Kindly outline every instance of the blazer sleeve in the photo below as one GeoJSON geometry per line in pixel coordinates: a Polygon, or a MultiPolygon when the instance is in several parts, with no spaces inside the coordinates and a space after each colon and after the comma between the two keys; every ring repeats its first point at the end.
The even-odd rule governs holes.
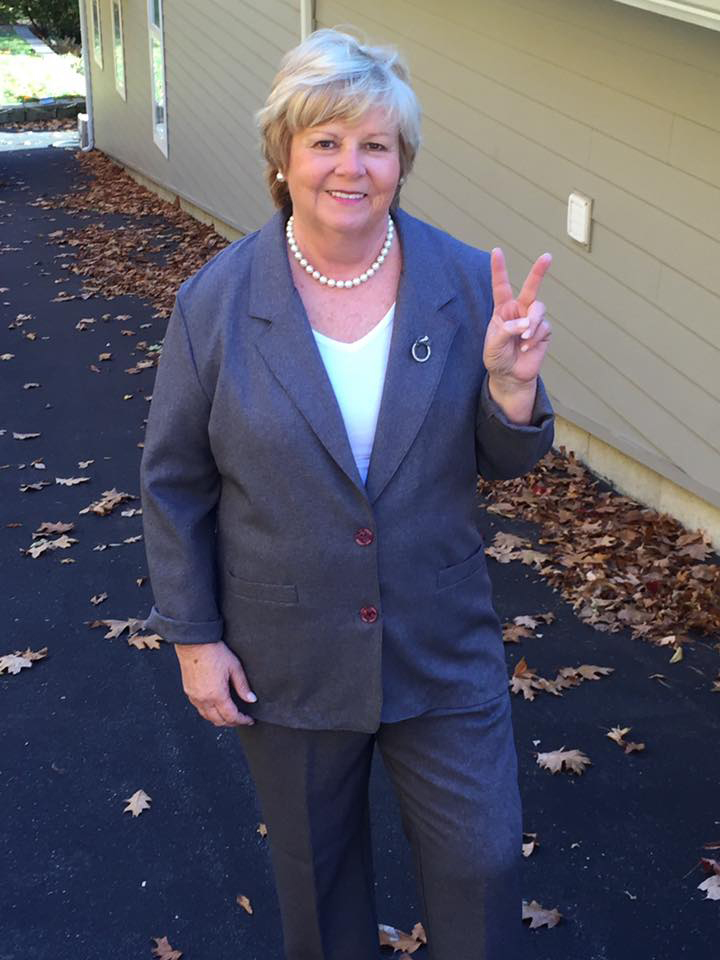
{"type": "Polygon", "coordinates": [[[554,414],[542,380],[538,376],[536,396],[530,424],[522,425],[511,422],[489,393],[487,373],[481,387],[476,423],[476,455],[478,474],[491,481],[508,479],[521,476],[529,472],[550,449],[554,438],[554,414]]]}
{"type": "MultiPolygon", "coordinates": [[[[521,425],[511,422],[490,394],[487,372],[482,383],[476,417],[475,438],[477,470],[482,477],[490,481],[503,480],[521,476],[529,472],[551,448],[554,437],[554,413],[542,379],[538,377],[535,401],[529,425],[521,425]]],[[[490,321],[494,308],[490,261],[490,255],[483,252],[483,266],[480,270],[480,285],[485,307],[485,330],[490,321]]]]}
{"type": "Polygon", "coordinates": [[[154,604],[143,626],[156,632],[166,641],[176,643],[210,643],[222,640],[223,622],[217,606],[216,514],[220,488],[220,477],[209,443],[208,426],[211,404],[199,378],[179,292],[167,328],[157,369],[146,429],[140,469],[140,481],[145,545],[154,604]]]}

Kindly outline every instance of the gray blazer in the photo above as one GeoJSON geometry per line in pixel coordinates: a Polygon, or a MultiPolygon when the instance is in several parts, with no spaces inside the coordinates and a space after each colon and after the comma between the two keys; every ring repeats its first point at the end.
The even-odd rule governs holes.
{"type": "Polygon", "coordinates": [[[398,209],[394,220],[404,256],[384,389],[366,485],[359,475],[333,390],[289,269],[284,228],[287,212],[278,211],[262,229],[228,246],[180,286],[168,325],[149,412],[141,466],[141,490],[145,543],[155,603],[144,625],[172,643],[225,642],[240,659],[259,702],[241,709],[262,720],[295,727],[375,731],[381,722],[483,703],[507,690],[507,672],[499,622],[493,608],[482,539],[477,526],[476,474],[496,480],[523,475],[550,449],[553,438],[553,412],[541,381],[530,426],[512,425],[489,395],[482,357],[485,330],[493,309],[489,256],[398,209]],[[415,341],[425,336],[430,338],[430,359],[419,363],[410,352],[415,341]]]}

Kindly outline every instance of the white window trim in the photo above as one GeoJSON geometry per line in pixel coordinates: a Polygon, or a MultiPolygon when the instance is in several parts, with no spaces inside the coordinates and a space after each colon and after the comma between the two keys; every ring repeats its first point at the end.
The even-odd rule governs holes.
{"type": "Polygon", "coordinates": [[[164,23],[163,0],[158,0],[158,6],[160,17],[160,26],[154,25],[152,12],[154,0],[147,0],[148,32],[150,67],[153,136],[155,143],[167,159],[168,157],[168,94],[166,76],[164,34],[164,23]],[[156,112],[155,89],[154,84],[152,44],[153,39],[159,42],[162,51],[163,87],[165,100],[164,107],[164,130],[159,130],[155,120],[156,112]]]}
{"type": "Polygon", "coordinates": [[[619,0],[617,1],[656,13],[715,30],[720,30],[720,0],[705,0],[701,3],[689,2],[677,2],[677,0],[619,0]]]}
{"type": "Polygon", "coordinates": [[[92,32],[92,42],[93,58],[100,69],[104,68],[103,60],[102,39],[102,33],[100,19],[100,0],[89,0],[92,32]],[[100,43],[96,44],[96,37],[100,43]]]}
{"type": "Polygon", "coordinates": [[[126,85],[127,87],[126,64],[124,53],[124,30],[122,6],[122,0],[111,0],[112,31],[113,47],[113,56],[115,83],[116,90],[124,101],[127,101],[126,85]],[[119,39],[120,55],[122,59],[122,86],[118,81],[117,58],[118,39],[115,34],[115,9],[116,5],[118,10],[119,28],[119,39]]]}

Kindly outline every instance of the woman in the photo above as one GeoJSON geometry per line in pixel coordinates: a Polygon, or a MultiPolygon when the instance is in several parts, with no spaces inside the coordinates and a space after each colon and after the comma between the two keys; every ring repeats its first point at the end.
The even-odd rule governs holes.
{"type": "Polygon", "coordinates": [[[399,796],[405,830],[414,851],[429,955],[435,959],[519,960],[523,951],[520,889],[521,821],[506,665],[476,518],[476,474],[493,479],[523,475],[551,447],[553,414],[538,372],[551,333],[537,292],[551,256],[540,256],[515,300],[499,248],[491,257],[400,210],[399,188],[411,170],[419,140],[419,109],[404,67],[394,51],[364,46],[346,34],[320,29],[286,56],[260,118],[270,189],[278,211],[262,229],[229,246],[181,286],[167,329],[148,421],[141,471],[145,537],[155,604],[145,624],[176,646],[185,694],[206,721],[238,729],[268,829],[288,960],[368,960],[379,951],[366,791],[375,742],[399,796]]]}

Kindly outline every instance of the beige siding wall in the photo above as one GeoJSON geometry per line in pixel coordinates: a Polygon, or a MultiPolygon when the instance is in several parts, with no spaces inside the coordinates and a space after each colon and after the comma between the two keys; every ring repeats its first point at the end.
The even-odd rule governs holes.
{"type": "Polygon", "coordinates": [[[555,258],[542,290],[556,331],[544,372],[557,412],[714,505],[720,506],[720,33],[605,0],[411,0],[317,0],[317,26],[355,25],[372,41],[396,43],[406,55],[424,110],[424,145],[404,193],[404,207],[479,247],[503,246],[517,290],[535,257],[549,249],[555,258]],[[579,247],[565,234],[567,196],[575,189],[594,198],[594,218],[591,251],[579,247]]]}
{"type": "Polygon", "coordinates": [[[149,54],[146,0],[123,0],[127,102],[116,93],[113,76],[111,1],[100,0],[103,36],[104,70],[91,59],[94,106],[95,144],[102,151],[242,231],[255,230],[273,212],[263,179],[253,113],[262,105],[282,54],[300,40],[300,0],[217,0],[203,5],[187,0],[164,2],[164,23],[169,151],[167,159],[153,141],[149,54]]]}

